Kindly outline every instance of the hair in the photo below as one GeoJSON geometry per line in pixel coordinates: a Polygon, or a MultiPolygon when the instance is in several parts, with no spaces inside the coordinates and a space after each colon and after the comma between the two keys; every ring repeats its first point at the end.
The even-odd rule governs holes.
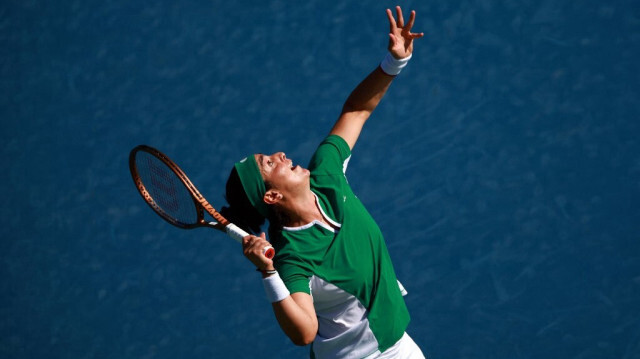
{"type": "MultiPolygon", "coordinates": [[[[264,223],[268,219],[270,223],[269,231],[272,233],[280,229],[283,223],[287,223],[289,218],[285,212],[281,210],[275,205],[269,206],[270,219],[263,217],[252,205],[245,191],[237,171],[235,167],[233,167],[227,180],[225,198],[229,206],[222,207],[219,213],[228,220],[246,231],[257,235],[261,232],[261,228],[264,223]]],[[[271,189],[271,184],[265,181],[266,190],[271,189]]]]}
{"type": "Polygon", "coordinates": [[[259,234],[261,230],[261,226],[265,223],[265,219],[252,205],[247,196],[237,171],[234,166],[227,180],[225,198],[229,206],[222,208],[220,212],[225,218],[246,231],[255,234],[259,234]]]}

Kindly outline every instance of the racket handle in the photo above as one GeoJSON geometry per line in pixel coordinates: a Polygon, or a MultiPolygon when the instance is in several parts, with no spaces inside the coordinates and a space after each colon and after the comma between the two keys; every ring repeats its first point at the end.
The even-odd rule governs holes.
{"type": "Polygon", "coordinates": [[[266,258],[272,259],[275,255],[275,250],[272,246],[268,246],[264,248],[263,253],[266,258]]]}
{"type": "MultiPolygon", "coordinates": [[[[225,228],[227,234],[232,238],[238,242],[242,243],[243,238],[250,234],[232,223],[229,223],[225,228]]],[[[271,246],[266,246],[263,251],[264,256],[271,259],[275,256],[275,249],[271,246]]]]}

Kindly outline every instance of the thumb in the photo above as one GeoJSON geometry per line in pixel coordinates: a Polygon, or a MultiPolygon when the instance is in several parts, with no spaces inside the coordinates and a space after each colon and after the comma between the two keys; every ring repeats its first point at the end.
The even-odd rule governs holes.
{"type": "Polygon", "coordinates": [[[397,46],[396,45],[398,41],[395,35],[391,33],[389,33],[390,48],[391,47],[397,46]]]}

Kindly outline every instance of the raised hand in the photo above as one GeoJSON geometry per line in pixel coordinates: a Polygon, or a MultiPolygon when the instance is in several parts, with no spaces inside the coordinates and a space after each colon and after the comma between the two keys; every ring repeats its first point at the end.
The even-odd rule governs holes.
{"type": "Polygon", "coordinates": [[[386,12],[389,20],[390,27],[388,51],[397,59],[399,59],[407,57],[413,53],[413,39],[424,37],[424,33],[412,33],[411,30],[414,24],[416,13],[412,9],[408,23],[405,24],[402,12],[400,6],[396,6],[397,20],[395,19],[391,10],[387,8],[386,12]]]}

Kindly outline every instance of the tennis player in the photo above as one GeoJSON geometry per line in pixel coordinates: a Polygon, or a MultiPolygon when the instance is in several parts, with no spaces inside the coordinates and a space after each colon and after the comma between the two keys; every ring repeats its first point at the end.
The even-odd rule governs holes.
{"type": "Polygon", "coordinates": [[[415,20],[415,10],[405,24],[401,8],[396,6],[396,17],[390,9],[386,9],[390,27],[388,52],[381,64],[361,82],[349,96],[335,125],[313,155],[307,169],[295,164],[282,153],[251,155],[235,164],[227,183],[226,196],[229,206],[222,209],[223,215],[248,231],[259,233],[261,224],[268,218],[270,243],[264,233],[243,238],[243,253],[262,273],[265,290],[281,328],[296,345],[311,345],[311,358],[424,358],[424,354],[405,331],[409,322],[409,314],[403,298],[406,293],[397,280],[383,236],[377,224],[354,194],[344,175],[352,152],[363,126],[395,78],[412,56],[414,40],[424,35],[410,32],[415,20]],[[277,254],[272,260],[263,256],[263,248],[272,244],[277,254]]]}

